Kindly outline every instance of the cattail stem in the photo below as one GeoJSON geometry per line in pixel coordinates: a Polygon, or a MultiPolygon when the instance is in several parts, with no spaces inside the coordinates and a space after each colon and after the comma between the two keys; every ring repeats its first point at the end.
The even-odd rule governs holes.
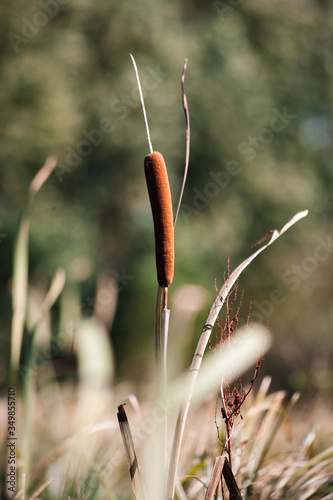
{"type": "MultiPolygon", "coordinates": [[[[141,85],[137,67],[134,59],[131,55],[136,75],[145,123],[150,153],[144,160],[144,165],[146,180],[153,216],[155,240],[155,251],[158,287],[156,300],[154,328],[155,346],[155,353],[158,393],[166,405],[167,401],[167,343],[170,312],[167,307],[168,288],[173,281],[174,269],[174,226],[172,202],[166,166],[162,154],[153,151],[141,85]]],[[[161,440],[161,453],[160,480],[164,483],[167,472],[167,410],[165,410],[162,427],[161,440]]]]}
{"type": "MultiPolygon", "coordinates": [[[[174,233],[173,216],[171,196],[167,173],[164,159],[160,153],[155,152],[146,157],[144,162],[146,179],[153,217],[155,238],[155,250],[158,287],[155,312],[155,351],[158,391],[158,394],[166,406],[167,400],[167,342],[169,323],[169,316],[170,312],[167,308],[168,287],[172,283],[174,272],[174,233]]],[[[167,412],[165,411],[163,422],[160,434],[161,436],[160,446],[161,454],[161,480],[165,480],[167,468],[167,412]]]]}
{"type": "Polygon", "coordinates": [[[167,343],[170,311],[167,307],[167,289],[162,288],[159,286],[157,292],[155,310],[155,323],[154,327],[155,335],[155,356],[158,378],[158,391],[160,396],[166,396],[167,388],[167,343]]]}
{"type": "MultiPolygon", "coordinates": [[[[167,411],[167,347],[169,324],[170,311],[167,307],[167,293],[168,289],[158,286],[155,310],[155,326],[154,330],[155,344],[155,354],[157,381],[157,392],[158,400],[162,400],[165,409],[164,412],[163,419],[158,430],[159,453],[157,457],[160,462],[159,470],[160,476],[160,481],[164,482],[166,478],[167,468],[167,426],[168,426],[167,411]]],[[[162,488],[165,489],[166,485],[162,488]]]]}
{"type": "Polygon", "coordinates": [[[155,360],[158,373],[161,365],[161,358],[160,354],[161,350],[161,335],[162,319],[162,315],[164,299],[164,289],[158,286],[156,298],[155,309],[154,323],[155,351],[155,360]]]}
{"type": "Polygon", "coordinates": [[[170,313],[169,309],[164,308],[162,314],[161,342],[161,361],[162,365],[161,374],[162,378],[161,383],[161,397],[164,403],[165,410],[164,417],[164,421],[162,439],[162,472],[163,482],[165,482],[163,490],[165,491],[166,485],[167,463],[167,451],[168,423],[167,414],[168,416],[167,403],[167,348],[169,325],[170,313]]]}

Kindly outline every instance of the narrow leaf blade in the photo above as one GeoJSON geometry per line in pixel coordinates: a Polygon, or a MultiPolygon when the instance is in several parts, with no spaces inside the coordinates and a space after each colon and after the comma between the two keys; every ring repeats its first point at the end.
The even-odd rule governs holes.
{"type": "Polygon", "coordinates": [[[134,446],[133,438],[125,410],[124,404],[118,406],[118,411],[117,416],[124,447],[130,475],[131,479],[133,492],[135,496],[136,500],[143,500],[145,497],[143,491],[137,458],[134,446]]]}

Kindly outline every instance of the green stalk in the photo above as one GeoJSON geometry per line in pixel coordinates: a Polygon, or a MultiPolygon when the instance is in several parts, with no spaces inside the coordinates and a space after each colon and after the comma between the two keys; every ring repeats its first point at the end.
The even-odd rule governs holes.
{"type": "Polygon", "coordinates": [[[28,280],[28,251],[29,229],[29,218],[27,212],[22,217],[15,245],[13,269],[13,278],[12,293],[13,309],[11,335],[10,373],[10,386],[17,387],[18,381],[18,370],[20,358],[23,335],[24,326],[26,315],[28,280]]]}
{"type": "MultiPolygon", "coordinates": [[[[157,400],[162,399],[165,409],[167,406],[167,345],[169,325],[170,311],[167,307],[167,289],[158,286],[156,301],[154,330],[155,346],[156,375],[157,379],[157,400]]],[[[165,482],[165,478],[167,471],[167,408],[163,416],[162,428],[158,430],[158,450],[160,450],[158,457],[160,464],[159,469],[161,484],[165,482]]],[[[166,489],[163,486],[163,491],[166,489]]]]}
{"type": "MultiPolygon", "coordinates": [[[[22,346],[24,328],[26,317],[28,290],[28,266],[29,244],[29,222],[30,212],[35,196],[51,174],[56,165],[57,161],[54,157],[48,157],[33,179],[29,187],[28,197],[23,213],[15,246],[13,268],[13,281],[12,292],[13,310],[11,334],[10,375],[10,386],[18,388],[20,368],[20,361],[22,346]]],[[[32,391],[34,386],[35,376],[33,372],[34,356],[33,344],[35,327],[30,334],[27,352],[27,362],[25,367],[23,367],[21,372],[23,380],[23,406],[25,422],[24,429],[24,441],[23,460],[26,480],[22,482],[25,497],[28,484],[28,474],[30,466],[30,446],[31,424],[31,412],[32,391]]]]}
{"type": "Polygon", "coordinates": [[[48,157],[44,164],[35,176],[30,184],[27,202],[22,217],[15,246],[13,268],[13,281],[12,292],[13,310],[11,334],[10,374],[10,386],[16,386],[18,382],[18,371],[22,345],[24,325],[26,317],[27,298],[28,290],[28,258],[29,228],[29,220],[30,212],[35,196],[45,182],[51,174],[56,165],[57,161],[54,157],[48,157]]]}
{"type": "Polygon", "coordinates": [[[158,286],[156,298],[155,308],[154,325],[154,336],[155,358],[155,362],[157,374],[159,374],[161,369],[160,364],[161,366],[161,359],[162,325],[162,317],[164,298],[164,292],[162,287],[158,286]]]}

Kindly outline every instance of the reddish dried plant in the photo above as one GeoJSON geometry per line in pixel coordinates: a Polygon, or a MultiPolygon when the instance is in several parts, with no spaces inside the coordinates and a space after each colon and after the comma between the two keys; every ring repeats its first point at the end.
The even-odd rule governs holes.
{"type": "MultiPolygon", "coordinates": [[[[231,441],[233,430],[238,416],[242,419],[241,408],[253,388],[259,373],[260,367],[263,360],[263,351],[258,356],[253,375],[249,386],[245,388],[243,385],[241,375],[232,385],[229,379],[221,380],[220,393],[216,401],[215,422],[219,441],[222,447],[222,452],[226,451],[228,455],[230,465],[232,468],[232,458],[231,441]],[[222,437],[217,420],[218,406],[225,425],[225,436],[222,437]]],[[[243,290],[238,301],[238,280],[228,294],[225,302],[226,310],[223,323],[217,320],[218,329],[215,339],[215,347],[209,346],[210,350],[213,351],[232,345],[233,342],[237,342],[237,330],[240,323],[240,312],[244,296],[243,290]]],[[[251,302],[245,323],[247,326],[250,320],[251,302]]],[[[227,284],[229,275],[229,262],[228,260],[227,275],[224,279],[227,284]]]]}

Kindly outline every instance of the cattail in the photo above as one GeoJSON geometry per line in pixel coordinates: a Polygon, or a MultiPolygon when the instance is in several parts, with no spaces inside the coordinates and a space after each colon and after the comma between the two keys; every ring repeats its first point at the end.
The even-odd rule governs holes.
{"type": "Polygon", "coordinates": [[[154,225],[155,241],[155,249],[157,273],[157,279],[160,286],[166,289],[172,283],[174,272],[174,234],[173,213],[171,195],[166,166],[163,156],[158,152],[154,152],[145,157],[144,164],[147,185],[152,211],[154,225]]]}

